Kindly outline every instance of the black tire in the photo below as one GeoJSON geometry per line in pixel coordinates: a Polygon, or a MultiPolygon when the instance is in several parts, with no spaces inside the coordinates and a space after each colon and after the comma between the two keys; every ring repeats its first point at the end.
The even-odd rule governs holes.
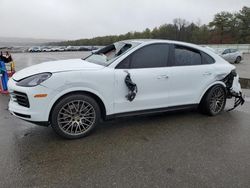
{"type": "Polygon", "coordinates": [[[236,64],[239,64],[241,62],[241,58],[242,57],[238,56],[235,61],[236,64]]]}
{"type": "Polygon", "coordinates": [[[226,92],[225,88],[221,85],[215,85],[207,91],[202,100],[200,104],[200,109],[202,113],[212,116],[214,116],[218,114],[222,111],[224,110],[226,103],[227,95],[226,97],[226,92]]]}
{"type": "Polygon", "coordinates": [[[93,98],[88,95],[82,94],[71,94],[73,95],[68,95],[61,99],[53,108],[50,119],[52,128],[56,133],[64,138],[71,139],[76,139],[84,137],[90,134],[94,129],[99,122],[101,117],[100,109],[98,104],[93,98]]]}

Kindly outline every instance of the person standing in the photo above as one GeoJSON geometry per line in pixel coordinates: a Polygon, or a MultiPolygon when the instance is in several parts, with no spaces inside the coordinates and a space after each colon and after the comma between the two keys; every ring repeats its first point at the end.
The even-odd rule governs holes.
{"type": "Polygon", "coordinates": [[[13,61],[12,57],[8,51],[6,51],[6,56],[5,54],[6,62],[7,63],[9,63],[13,61]]]}
{"type": "Polygon", "coordinates": [[[1,61],[5,62],[6,60],[5,55],[4,57],[2,50],[0,53],[0,61],[1,61]]]}

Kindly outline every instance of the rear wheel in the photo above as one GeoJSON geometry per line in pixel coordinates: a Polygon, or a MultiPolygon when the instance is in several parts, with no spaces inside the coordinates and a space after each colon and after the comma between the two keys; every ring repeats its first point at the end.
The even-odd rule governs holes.
{"type": "Polygon", "coordinates": [[[80,138],[88,135],[95,127],[98,123],[100,119],[100,109],[96,101],[91,97],[87,95],[76,94],[72,95],[69,95],[60,100],[55,106],[52,111],[51,118],[51,125],[55,132],[59,135],[65,138],[72,139],[80,138]]]}
{"type": "Polygon", "coordinates": [[[235,61],[236,64],[239,64],[241,62],[241,58],[242,57],[238,56],[235,61]]]}
{"type": "Polygon", "coordinates": [[[226,102],[226,92],[224,87],[220,85],[215,85],[217,86],[213,86],[206,94],[202,100],[201,105],[200,103],[202,112],[207,114],[211,116],[214,116],[218,114],[222,111],[224,110],[226,102]]]}

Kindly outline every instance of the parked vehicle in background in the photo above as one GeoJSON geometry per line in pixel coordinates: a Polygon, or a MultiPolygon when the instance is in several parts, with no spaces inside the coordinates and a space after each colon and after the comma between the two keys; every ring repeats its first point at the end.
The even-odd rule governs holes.
{"type": "Polygon", "coordinates": [[[92,51],[90,49],[84,46],[80,46],[78,49],[78,51],[92,51]]]}
{"type": "Polygon", "coordinates": [[[83,46],[67,46],[65,49],[65,51],[83,51],[87,50],[87,48],[83,46]]]}
{"type": "Polygon", "coordinates": [[[55,52],[72,51],[90,51],[94,50],[99,49],[99,48],[92,46],[66,46],[68,47],[62,46],[45,46],[41,47],[32,47],[27,50],[29,52],[55,52]]]}
{"type": "Polygon", "coordinates": [[[227,61],[231,63],[236,63],[236,64],[240,63],[243,59],[243,54],[239,51],[237,49],[233,49],[227,48],[229,49],[224,49],[220,55],[227,61]]]}
{"type": "Polygon", "coordinates": [[[92,46],[88,48],[91,50],[89,51],[97,50],[101,48],[102,47],[98,47],[92,46]]]}
{"type": "Polygon", "coordinates": [[[234,107],[244,103],[239,82],[239,77],[235,71],[235,67],[227,62],[218,55],[205,48],[192,44],[174,41],[158,40],[128,40],[114,43],[103,48],[93,53],[84,59],[78,59],[64,60],[48,62],[32,66],[15,73],[8,83],[11,98],[9,104],[9,111],[15,116],[36,124],[40,124],[51,125],[56,133],[66,138],[79,138],[88,135],[95,127],[102,118],[104,120],[116,117],[144,114],[191,108],[199,108],[202,112],[211,116],[217,115],[224,110],[227,98],[235,97],[235,103],[234,107]]]}
{"type": "Polygon", "coordinates": [[[52,48],[52,51],[56,52],[60,52],[65,51],[65,48],[63,47],[56,47],[52,48]]]}
{"type": "Polygon", "coordinates": [[[48,47],[44,47],[40,50],[43,52],[51,52],[52,50],[52,49],[48,47]]]}
{"type": "Polygon", "coordinates": [[[42,52],[41,47],[32,47],[28,49],[28,52],[41,52],[41,50],[42,52]]]}
{"type": "Polygon", "coordinates": [[[74,48],[71,46],[67,46],[65,49],[65,51],[74,51],[74,48]]]}

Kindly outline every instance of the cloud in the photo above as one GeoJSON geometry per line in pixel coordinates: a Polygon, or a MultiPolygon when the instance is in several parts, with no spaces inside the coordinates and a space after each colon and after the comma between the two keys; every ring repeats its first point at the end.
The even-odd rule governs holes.
{"type": "Polygon", "coordinates": [[[171,23],[174,18],[184,18],[189,21],[198,21],[199,19],[204,23],[211,21],[215,13],[222,11],[238,11],[244,6],[250,5],[249,0],[243,0],[239,1],[233,0],[199,0],[188,0],[190,1],[180,0],[169,1],[163,0],[125,0],[127,1],[113,0],[98,1],[88,0],[12,0],[0,0],[0,15],[1,21],[4,26],[0,30],[0,36],[11,37],[22,37],[66,39],[88,38],[101,35],[107,35],[125,33],[129,31],[140,31],[146,28],[151,28],[166,23],[171,23]]]}

